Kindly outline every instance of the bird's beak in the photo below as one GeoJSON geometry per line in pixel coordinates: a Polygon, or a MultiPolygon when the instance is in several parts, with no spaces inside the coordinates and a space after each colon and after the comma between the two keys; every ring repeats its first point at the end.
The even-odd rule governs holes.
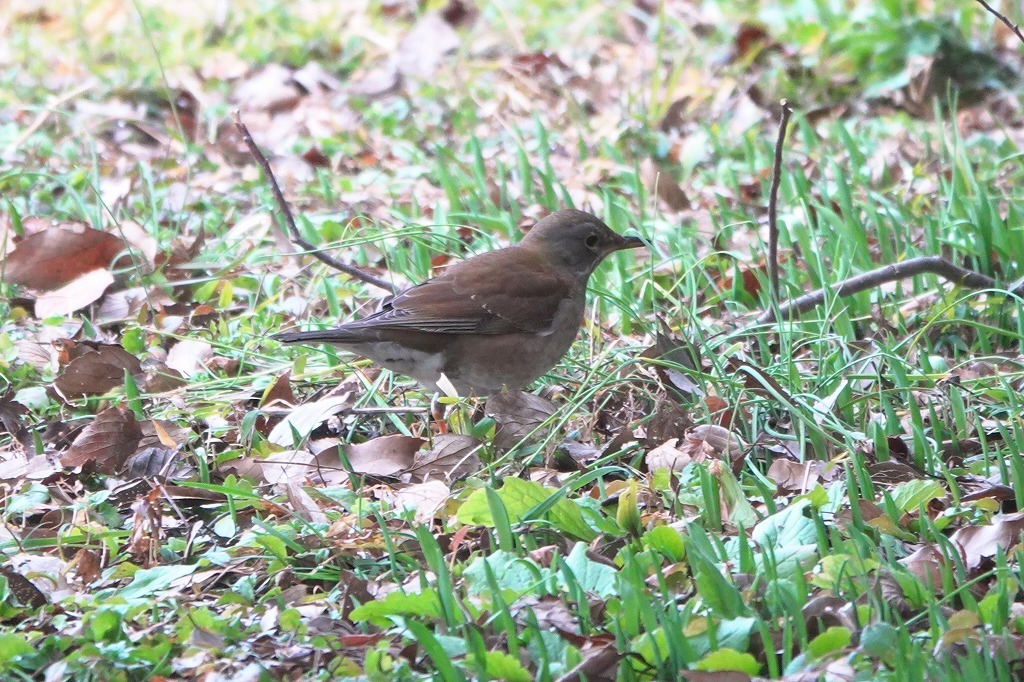
{"type": "Polygon", "coordinates": [[[647,246],[641,238],[633,236],[623,236],[618,243],[614,245],[610,250],[615,251],[647,246]]]}

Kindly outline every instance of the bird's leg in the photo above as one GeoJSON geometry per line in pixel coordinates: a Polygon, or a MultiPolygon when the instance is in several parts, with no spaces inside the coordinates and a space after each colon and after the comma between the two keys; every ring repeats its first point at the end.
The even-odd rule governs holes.
{"type": "Polygon", "coordinates": [[[431,430],[436,434],[448,434],[448,427],[446,417],[447,410],[444,404],[440,400],[440,393],[435,392],[432,397],[430,403],[431,430]]]}

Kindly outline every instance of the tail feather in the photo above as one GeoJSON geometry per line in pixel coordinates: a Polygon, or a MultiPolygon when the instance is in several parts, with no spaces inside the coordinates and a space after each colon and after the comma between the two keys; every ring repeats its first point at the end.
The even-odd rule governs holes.
{"type": "Polygon", "coordinates": [[[332,343],[339,344],[355,342],[361,340],[357,336],[344,330],[335,328],[329,329],[300,332],[287,332],[275,334],[270,337],[271,338],[285,344],[296,343],[332,343]]]}

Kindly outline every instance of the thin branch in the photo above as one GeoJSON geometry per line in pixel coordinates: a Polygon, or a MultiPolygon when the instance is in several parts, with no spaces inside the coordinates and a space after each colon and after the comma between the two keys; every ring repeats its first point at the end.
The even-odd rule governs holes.
{"type": "MultiPolygon", "coordinates": [[[[898,263],[887,265],[853,277],[828,287],[799,297],[778,306],[778,314],[783,319],[797,316],[822,304],[826,298],[826,291],[831,291],[836,297],[848,296],[886,283],[908,278],[924,273],[934,273],[960,286],[970,289],[999,289],[1004,288],[996,280],[980,273],[960,267],[938,256],[923,256],[898,263]]],[[[777,321],[775,310],[771,309],[761,314],[755,321],[754,326],[768,324],[777,321]]],[[[1009,290],[1012,295],[1024,296],[1024,281],[1014,282],[1014,288],[1009,290]]]]}
{"type": "Polygon", "coordinates": [[[779,232],[777,221],[777,202],[782,170],[783,151],[788,121],[792,111],[786,99],[780,101],[782,110],[777,140],[774,152],[773,173],[769,196],[768,215],[769,228],[768,259],[770,290],[769,291],[772,309],[778,304],[779,291],[779,274],[778,251],[779,232]]]}
{"type": "Polygon", "coordinates": [[[983,0],[977,0],[985,9],[1001,21],[1024,43],[1024,34],[1017,24],[1013,23],[1004,15],[996,10],[983,0]]]}
{"type": "Polygon", "coordinates": [[[255,143],[248,129],[242,121],[239,112],[234,112],[234,123],[249,151],[263,171],[270,186],[279,210],[283,217],[291,240],[295,245],[303,249],[322,262],[359,280],[395,294],[399,291],[392,283],[368,273],[353,265],[341,262],[318,249],[303,238],[299,232],[293,216],[266,157],[255,143]]]}

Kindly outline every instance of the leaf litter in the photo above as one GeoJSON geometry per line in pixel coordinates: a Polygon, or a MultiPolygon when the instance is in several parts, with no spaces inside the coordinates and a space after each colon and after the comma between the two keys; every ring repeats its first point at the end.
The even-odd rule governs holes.
{"type": "MultiPolygon", "coordinates": [[[[173,633],[168,673],[295,676],[329,658],[337,671],[359,671],[374,661],[426,672],[427,640],[407,636],[394,619],[431,624],[472,617],[511,679],[537,672],[536,661],[508,655],[508,633],[541,631],[558,639],[563,674],[610,675],[621,665],[655,665],[658,633],[622,630],[612,639],[605,608],[631,608],[600,576],[670,579],[680,604],[701,609],[687,627],[695,666],[716,666],[700,637],[711,626],[767,670],[782,645],[775,627],[742,631],[767,587],[749,576],[758,567],[811,580],[800,617],[817,637],[836,627],[869,640],[869,627],[848,613],[880,591],[912,617],[926,613],[920,591],[998,587],[995,569],[1017,550],[1022,528],[990,458],[1011,457],[1020,421],[999,403],[1020,376],[1019,349],[948,372],[959,381],[939,386],[922,375],[902,394],[888,384],[892,358],[873,349],[856,382],[829,383],[815,352],[794,348],[795,370],[771,366],[761,345],[742,339],[727,354],[703,341],[704,331],[735,323],[736,301],[721,294],[761,296],[764,164],[742,169],[741,185],[731,188],[693,171],[716,163],[703,120],[720,121],[731,138],[757,135],[772,106],[759,86],[778,63],[797,73],[802,55],[771,27],[747,24],[725,48],[734,71],[689,69],[665,81],[660,109],[644,112],[663,139],[615,161],[593,152],[635,134],[633,114],[619,106],[629,83],[649,82],[658,52],[643,2],[621,20],[622,34],[577,35],[566,44],[533,49],[464,2],[435,11],[393,10],[403,21],[379,24],[354,13],[338,24],[364,51],[354,64],[339,68],[340,47],[327,58],[241,57],[223,44],[199,69],[171,69],[161,88],[108,91],[75,101],[68,114],[92,139],[103,162],[97,190],[120,220],[94,226],[52,222],[37,199],[4,208],[2,280],[19,296],[1,330],[24,370],[0,401],[5,558],[2,570],[14,597],[4,621],[43,630],[56,614],[104,646],[173,633]],[[257,177],[223,110],[238,106],[304,214],[330,214],[310,227],[329,240],[378,239],[381,224],[469,222],[511,211],[510,226],[527,225],[541,214],[541,173],[512,184],[497,169],[518,167],[520,154],[562,183],[561,192],[580,207],[604,206],[602,186],[617,186],[624,166],[635,167],[663,217],[646,220],[660,248],[681,225],[694,225],[693,252],[705,262],[687,323],[673,310],[667,331],[633,330],[628,344],[656,349],[584,401],[574,399],[581,374],[556,373],[568,387],[547,395],[501,393],[479,408],[458,404],[440,421],[400,412],[406,397],[387,381],[373,385],[387,397],[375,402],[364,381],[380,378],[335,365],[312,382],[330,385],[355,378],[352,391],[309,395],[305,366],[257,357],[251,340],[276,329],[251,313],[256,304],[296,316],[325,294],[293,283],[301,272],[253,192],[257,177]],[[451,181],[423,168],[394,133],[404,109],[414,110],[421,136],[447,144],[459,136],[446,90],[457,91],[465,67],[494,74],[493,91],[477,97],[475,138],[482,177],[476,210],[454,203],[451,181]],[[818,521],[845,540],[870,533],[903,559],[882,569],[843,544],[830,555],[815,545],[818,521]],[[72,603],[93,591],[156,608],[163,621],[72,603]],[[487,145],[537,126],[563,131],[541,158],[538,142],[487,145]],[[742,226],[709,232],[708,218],[724,201],[744,207],[742,226]],[[329,170],[344,175],[343,187],[319,197],[308,190],[329,170]],[[754,549],[734,557],[710,543],[707,534],[754,549]],[[458,615],[442,611],[443,589],[458,597],[458,615]],[[137,162],[147,163],[157,186],[145,189],[137,162]],[[336,635],[340,651],[306,634],[336,635]],[[858,402],[875,407],[844,423],[858,402]],[[53,394],[34,399],[29,388],[52,387],[53,394]],[[560,447],[576,466],[556,467],[560,447]],[[967,500],[952,483],[982,491],[967,500]],[[378,617],[352,617],[360,609],[380,609],[378,617]],[[21,552],[19,542],[54,538],[21,552]],[[264,253],[256,264],[237,255],[264,253]]],[[[896,107],[922,117],[933,75],[957,46],[939,43],[926,63],[908,64],[903,82],[868,108],[896,107]]],[[[905,141],[871,157],[870,176],[910,181],[931,151],[905,141]]],[[[996,649],[981,620],[964,609],[951,618],[935,650],[996,649]]],[[[882,667],[886,658],[849,641],[805,664],[804,675],[838,674],[842,655],[857,652],[882,667]]],[[[18,1],[14,22],[68,30],[66,15],[18,1]]],[[[88,7],[82,25],[123,26],[126,9],[88,7]]],[[[664,5],[665,15],[707,32],[719,27],[676,2],[664,5]]],[[[381,271],[401,238],[363,251],[368,265],[381,271]]],[[[670,290],[680,273],[656,257],[651,269],[654,285],[670,290]]],[[[372,297],[338,284],[343,315],[372,297]]],[[[747,673],[725,670],[685,672],[687,679],[752,679],[747,673]]],[[[82,67],[64,62],[51,75],[52,85],[79,77],[82,67]]],[[[923,299],[898,313],[918,320],[936,303],[923,299]]],[[[959,124],[986,131],[984,117],[969,109],[959,124]]],[[[37,146],[21,146],[12,153],[45,166],[37,146]]],[[[54,118],[40,133],[77,140],[54,118]]],[[[810,159],[801,170],[817,181],[825,172],[810,159]]],[[[454,659],[468,671],[481,664],[462,652],[454,659]]],[[[1002,646],[1012,653],[1021,637],[1011,631],[1002,646]]],[[[1019,111],[1004,126],[1019,133],[1019,111]]]]}

